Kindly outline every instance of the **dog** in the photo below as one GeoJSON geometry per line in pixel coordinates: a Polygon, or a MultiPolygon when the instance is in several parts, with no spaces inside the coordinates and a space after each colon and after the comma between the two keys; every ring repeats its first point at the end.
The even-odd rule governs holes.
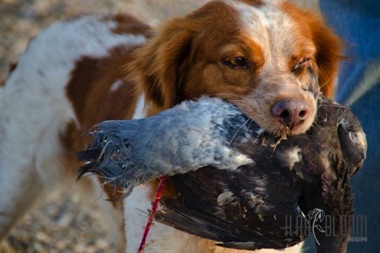
{"type": "MultiPolygon", "coordinates": [[[[150,116],[184,101],[206,95],[224,99],[234,104],[267,131],[279,135],[294,135],[303,133],[311,126],[317,111],[316,101],[320,92],[331,98],[334,93],[334,85],[341,56],[341,42],[317,15],[281,1],[261,0],[223,0],[210,2],[186,16],[171,19],[155,30],[133,17],[123,14],[99,16],[85,16],[56,23],[32,40],[0,92],[0,183],[1,187],[0,208],[0,239],[4,238],[11,228],[32,206],[35,201],[61,184],[69,189],[74,182],[77,168],[81,165],[75,158],[75,152],[84,148],[89,141],[83,134],[95,124],[106,119],[126,119],[150,116]]],[[[124,201],[98,201],[108,222],[108,230],[116,252],[137,252],[147,217],[140,213],[149,209],[156,185],[150,184],[135,189],[124,201]]],[[[155,224],[147,240],[154,241],[145,248],[145,252],[235,252],[235,250],[216,247],[214,243],[173,229],[164,225],[155,224]]],[[[95,193],[94,200],[102,190],[109,199],[120,199],[123,193],[105,184],[94,176],[77,184],[78,190],[95,193]]]]}

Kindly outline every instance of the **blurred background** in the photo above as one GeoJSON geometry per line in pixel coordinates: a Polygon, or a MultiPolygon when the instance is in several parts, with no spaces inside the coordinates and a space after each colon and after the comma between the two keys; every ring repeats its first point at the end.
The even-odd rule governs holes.
{"type": "MultiPolygon", "coordinates": [[[[79,0],[0,0],[0,84],[3,84],[7,77],[10,66],[15,63],[28,44],[29,40],[35,36],[41,31],[56,21],[74,16],[95,13],[112,13],[125,12],[132,13],[142,20],[156,26],[169,17],[183,15],[204,4],[208,0],[79,0]]],[[[12,230],[4,245],[0,245],[0,253],[25,252],[29,253],[80,252],[94,252],[99,253],[112,251],[105,237],[105,233],[97,221],[101,220],[100,214],[93,202],[98,201],[104,201],[102,197],[87,202],[84,209],[78,205],[79,199],[75,196],[60,194],[54,197],[47,203],[41,203],[20,222],[17,227],[12,230]]],[[[300,6],[317,11],[317,0],[293,0],[300,6]]]]}

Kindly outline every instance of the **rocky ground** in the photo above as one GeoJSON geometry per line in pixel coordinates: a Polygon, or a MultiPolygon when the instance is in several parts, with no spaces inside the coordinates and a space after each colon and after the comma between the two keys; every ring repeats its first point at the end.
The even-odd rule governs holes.
{"type": "MultiPolygon", "coordinates": [[[[208,1],[205,0],[104,0],[0,0],[0,84],[6,79],[10,64],[16,62],[19,56],[25,48],[30,39],[52,23],[63,18],[89,13],[103,13],[130,12],[154,25],[158,24],[162,20],[174,15],[181,15],[208,1]]],[[[71,252],[96,253],[113,251],[106,239],[104,230],[97,222],[100,218],[99,210],[95,207],[83,208],[68,194],[62,193],[46,203],[44,202],[39,205],[31,212],[27,214],[11,232],[4,243],[0,247],[0,253],[24,252],[29,253],[51,253],[60,252],[67,253],[71,252]]],[[[311,4],[301,1],[302,5],[315,6],[315,0],[310,0],[311,4]]]]}
{"type": "Polygon", "coordinates": [[[75,200],[63,194],[58,198],[52,200],[37,207],[22,220],[11,232],[6,241],[0,249],[1,253],[25,252],[26,253],[56,253],[60,252],[65,253],[73,252],[94,253],[109,252],[113,250],[108,243],[105,232],[96,220],[100,220],[99,210],[95,208],[90,211],[80,207],[75,200]]]}
{"type": "Polygon", "coordinates": [[[36,35],[40,31],[56,21],[61,19],[84,14],[99,13],[111,13],[124,12],[133,13],[135,16],[152,24],[156,24],[160,21],[174,15],[182,15],[208,1],[206,0],[127,0],[25,0],[0,0],[0,80],[4,80],[7,75],[9,63],[16,62],[20,54],[25,48],[30,38],[36,35]]]}

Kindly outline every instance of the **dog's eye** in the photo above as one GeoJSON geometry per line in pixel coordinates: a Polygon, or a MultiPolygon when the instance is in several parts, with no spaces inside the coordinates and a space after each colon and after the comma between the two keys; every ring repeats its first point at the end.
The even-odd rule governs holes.
{"type": "Polygon", "coordinates": [[[309,65],[309,61],[312,59],[307,58],[303,58],[293,67],[292,71],[297,71],[297,70],[306,68],[309,65]]]}
{"type": "Polygon", "coordinates": [[[234,57],[232,58],[223,60],[223,63],[229,67],[234,68],[247,68],[248,66],[248,64],[246,60],[242,57],[234,57]]]}

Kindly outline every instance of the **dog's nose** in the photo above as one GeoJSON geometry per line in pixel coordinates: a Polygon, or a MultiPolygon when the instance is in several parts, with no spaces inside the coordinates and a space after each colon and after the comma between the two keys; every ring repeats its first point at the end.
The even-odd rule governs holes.
{"type": "Polygon", "coordinates": [[[275,103],[272,107],[272,112],[274,116],[278,118],[280,122],[291,129],[296,126],[302,124],[304,121],[308,116],[308,105],[304,100],[298,99],[288,99],[284,100],[281,100],[275,103]]]}

